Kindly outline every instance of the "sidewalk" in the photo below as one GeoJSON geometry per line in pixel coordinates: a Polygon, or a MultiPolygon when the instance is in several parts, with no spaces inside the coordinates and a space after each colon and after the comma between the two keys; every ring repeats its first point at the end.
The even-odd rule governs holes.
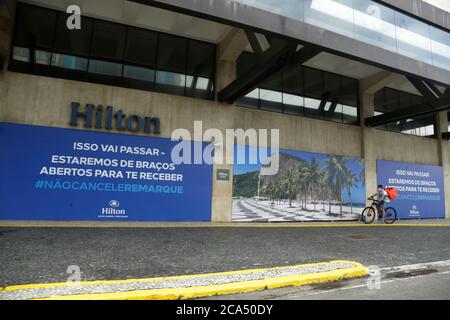
{"type": "Polygon", "coordinates": [[[352,227],[350,226],[367,227],[386,226],[390,227],[401,226],[450,226],[450,219],[404,219],[396,221],[394,225],[387,225],[380,222],[374,223],[370,225],[366,225],[359,221],[336,221],[332,222],[328,221],[316,222],[266,222],[262,223],[256,222],[231,222],[227,223],[211,222],[143,222],[89,221],[12,221],[6,220],[0,221],[0,227],[90,227],[109,228],[113,227],[124,228],[189,228],[193,227],[206,228],[212,228],[216,227],[220,228],[233,227],[233,228],[240,227],[248,228],[263,227],[273,227],[280,228],[285,227],[289,228],[304,227],[352,227]]]}

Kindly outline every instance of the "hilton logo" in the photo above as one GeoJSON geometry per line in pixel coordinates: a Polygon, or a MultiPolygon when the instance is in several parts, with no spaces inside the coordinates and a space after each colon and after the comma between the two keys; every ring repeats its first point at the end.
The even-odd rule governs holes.
{"type": "Polygon", "coordinates": [[[118,209],[118,208],[120,205],[119,201],[115,200],[112,200],[108,202],[109,206],[110,207],[102,208],[101,215],[115,216],[117,215],[121,216],[126,215],[126,211],[123,209],[118,209]]]}
{"type": "Polygon", "coordinates": [[[411,210],[410,211],[410,215],[420,215],[420,211],[418,209],[416,205],[413,205],[411,210]]]}

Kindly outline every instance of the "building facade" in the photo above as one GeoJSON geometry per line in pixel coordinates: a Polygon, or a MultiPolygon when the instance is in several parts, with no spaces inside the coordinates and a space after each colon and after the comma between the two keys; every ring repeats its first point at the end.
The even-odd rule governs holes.
{"type": "MultiPolygon", "coordinates": [[[[309,191],[304,205],[300,189],[293,196],[285,194],[277,198],[290,201],[321,219],[336,220],[342,212],[342,204],[353,207],[352,192],[364,201],[385,177],[380,174],[384,161],[401,163],[408,174],[427,175],[427,167],[439,168],[437,181],[415,177],[418,185],[431,188],[429,199],[422,192],[410,201],[417,201],[401,215],[405,218],[450,217],[450,145],[449,139],[450,71],[450,13],[420,1],[285,0],[169,1],[95,1],[5,0],[0,2],[0,123],[72,130],[56,131],[48,135],[71,135],[74,130],[107,135],[112,143],[124,135],[130,138],[170,138],[176,129],[186,129],[194,137],[195,121],[202,121],[202,130],[217,129],[224,133],[228,129],[278,129],[280,149],[304,153],[311,154],[332,155],[356,160],[364,170],[347,192],[341,186],[336,197],[309,191]],[[81,8],[81,29],[69,29],[68,24],[75,11],[66,12],[71,3],[81,8]],[[337,216],[322,217],[315,209],[328,206],[341,206],[337,216]],[[441,202],[444,211],[434,215],[439,210],[432,201],[441,202]]],[[[254,172],[250,169],[241,171],[228,161],[210,165],[211,175],[198,173],[198,184],[205,183],[205,188],[194,188],[195,195],[181,201],[173,200],[173,207],[144,204],[154,198],[133,198],[134,202],[144,201],[139,210],[151,207],[148,217],[137,215],[135,220],[179,221],[196,220],[219,222],[242,221],[268,221],[267,216],[251,210],[259,206],[263,213],[269,211],[271,181],[260,181],[248,188],[257,189],[257,194],[236,194],[238,176],[254,172]],[[177,209],[180,215],[165,216],[164,210],[177,209]],[[239,203],[245,198],[253,198],[252,203],[239,203]],[[207,215],[195,215],[194,210],[204,211],[207,215]],[[206,207],[196,206],[207,198],[206,207]]],[[[17,175],[8,175],[8,167],[28,157],[38,157],[40,149],[27,145],[27,136],[20,140],[21,127],[14,127],[14,138],[3,129],[4,139],[18,139],[23,145],[0,143],[1,153],[12,155],[3,157],[5,182],[2,186],[2,203],[13,195],[15,212],[20,212],[20,200],[27,203],[27,196],[8,189],[9,182],[18,188],[27,179],[14,170],[17,175]],[[21,148],[29,148],[34,153],[21,152],[21,148]]],[[[17,220],[92,220],[64,214],[64,210],[54,215],[40,215],[17,215],[17,220]]],[[[67,193],[61,197],[70,208],[84,201],[79,192],[67,193]]],[[[65,191],[51,191],[45,196],[33,193],[36,208],[65,191]]],[[[232,158],[237,150],[234,144],[215,145],[216,152],[229,150],[232,158]]],[[[129,195],[111,192],[107,197],[125,203],[129,195]]],[[[279,208],[292,217],[295,211],[286,203],[279,208]]],[[[5,208],[0,214],[1,219],[15,220],[5,208]]],[[[155,201],[170,202],[177,195],[168,195],[155,201]]],[[[185,190],[196,184],[194,173],[185,190]]],[[[105,205],[110,216],[114,206],[113,202],[105,205]]],[[[56,146],[51,155],[61,153],[56,146]]],[[[47,148],[43,134],[40,142],[47,148]]],[[[322,189],[312,184],[311,190],[322,189]]]]}

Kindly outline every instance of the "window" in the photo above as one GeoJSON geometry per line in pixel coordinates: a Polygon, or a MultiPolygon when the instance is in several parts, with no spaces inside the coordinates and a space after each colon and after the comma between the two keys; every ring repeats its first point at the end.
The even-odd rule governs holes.
{"type": "Polygon", "coordinates": [[[200,41],[82,16],[82,30],[69,30],[66,26],[67,13],[48,9],[18,2],[16,24],[9,70],[30,73],[69,79],[100,83],[207,99],[214,99],[214,88],[216,53],[216,45],[200,41]]]}
{"type": "Polygon", "coordinates": [[[358,80],[344,77],[342,79],[342,97],[343,111],[342,109],[343,117],[343,122],[349,124],[359,124],[359,110],[358,106],[359,96],[359,91],[358,80]]]}
{"type": "Polygon", "coordinates": [[[52,48],[54,40],[55,28],[57,15],[55,11],[51,11],[37,7],[27,7],[27,10],[18,10],[16,20],[17,18],[14,39],[15,45],[20,47],[44,49],[48,50],[52,48]]]}
{"type": "Polygon", "coordinates": [[[139,65],[147,67],[153,69],[156,67],[157,41],[158,36],[156,32],[129,27],[127,37],[126,48],[125,61],[130,63],[139,65]]]}
{"type": "Polygon", "coordinates": [[[73,30],[69,30],[66,25],[67,15],[64,13],[58,13],[57,23],[56,28],[54,51],[63,54],[80,56],[84,57],[88,57],[90,53],[90,42],[92,31],[93,24],[93,20],[90,18],[82,16],[81,21],[82,28],[79,30],[75,29],[73,30]]]}
{"type": "Polygon", "coordinates": [[[406,15],[396,12],[395,11],[396,21],[397,49],[399,54],[402,54],[427,63],[432,64],[430,33],[430,26],[406,15]]]}
{"type": "Polygon", "coordinates": [[[92,39],[91,55],[92,57],[118,60],[122,60],[124,56],[125,41],[126,33],[126,28],[125,26],[109,22],[98,20],[94,21],[94,27],[92,39]]]}
{"type": "MultiPolygon", "coordinates": [[[[379,0],[232,0],[254,7],[309,24],[388,50],[442,68],[450,70],[450,33],[446,30],[422,22],[412,15],[403,14],[385,5],[379,0]]],[[[439,0],[445,2],[449,0],[439,0]]]]}
{"type": "Polygon", "coordinates": [[[395,52],[397,51],[396,42],[395,15],[393,10],[370,0],[359,0],[357,1],[353,1],[355,20],[355,38],[364,42],[385,48],[386,49],[395,52]]]}
{"type": "Polygon", "coordinates": [[[283,108],[283,100],[282,93],[283,89],[282,82],[282,73],[277,73],[267,79],[260,84],[260,107],[262,110],[271,111],[282,112],[283,108]]]}
{"type": "Polygon", "coordinates": [[[304,0],[305,5],[304,18],[306,23],[309,23],[328,30],[332,30],[337,33],[350,37],[354,37],[354,12],[352,8],[352,0],[304,0]]]}
{"type": "MultiPolygon", "coordinates": [[[[424,98],[421,96],[393,89],[389,88],[385,88],[375,93],[374,98],[375,115],[384,114],[382,113],[391,112],[403,108],[407,108],[425,103],[424,98]]],[[[378,126],[378,128],[394,132],[427,137],[434,137],[435,133],[435,115],[433,114],[396,121],[384,125],[378,126]]]]}
{"type": "Polygon", "coordinates": [[[284,111],[289,114],[298,115],[303,115],[304,102],[303,87],[304,80],[303,77],[303,67],[299,66],[291,69],[283,73],[283,97],[284,111]]]}
{"type": "MultiPolygon", "coordinates": [[[[235,105],[246,107],[301,116],[354,125],[359,125],[359,81],[354,79],[304,66],[300,65],[277,73],[260,83],[258,87],[236,101],[235,105]]],[[[254,59],[250,53],[244,52],[237,59],[237,75],[245,73],[238,67],[248,67],[242,61],[250,62],[254,59]]]]}
{"type": "Polygon", "coordinates": [[[186,87],[188,96],[199,97],[207,99],[213,99],[214,68],[216,57],[215,46],[207,43],[190,40],[188,45],[187,78],[186,87]]]}

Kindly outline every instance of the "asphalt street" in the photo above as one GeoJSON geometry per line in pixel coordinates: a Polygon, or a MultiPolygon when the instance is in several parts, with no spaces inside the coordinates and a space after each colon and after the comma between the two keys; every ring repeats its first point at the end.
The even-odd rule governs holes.
{"type": "Polygon", "coordinates": [[[345,280],[320,284],[308,285],[300,287],[289,287],[277,289],[230,295],[211,297],[206,299],[214,300],[218,299],[223,300],[276,300],[280,299],[285,300],[390,300],[394,301],[403,300],[450,300],[450,260],[446,266],[438,266],[428,265],[416,267],[404,272],[385,270],[380,271],[380,278],[378,285],[368,277],[345,280]]]}
{"type": "Polygon", "coordinates": [[[357,261],[367,266],[376,265],[382,268],[401,265],[450,259],[450,229],[446,227],[377,227],[373,228],[355,227],[301,228],[210,228],[206,227],[198,228],[21,228],[9,227],[0,229],[0,286],[22,284],[66,281],[69,276],[67,272],[70,266],[79,266],[82,281],[124,279],[203,273],[237,270],[259,267],[272,267],[343,259],[357,261]]]}

